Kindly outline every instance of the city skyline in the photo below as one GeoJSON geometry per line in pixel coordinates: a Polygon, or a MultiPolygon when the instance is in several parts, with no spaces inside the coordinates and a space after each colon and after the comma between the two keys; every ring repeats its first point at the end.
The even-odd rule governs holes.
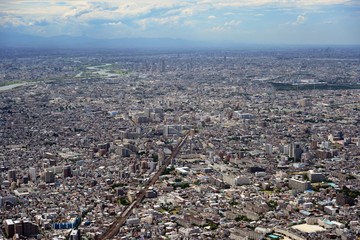
{"type": "Polygon", "coordinates": [[[125,3],[110,0],[98,2],[76,1],[30,1],[26,0],[14,1],[5,0],[0,3],[0,30],[6,41],[7,34],[23,34],[42,37],[67,36],[101,39],[136,38],[163,38],[184,39],[192,41],[202,41],[218,43],[249,44],[360,44],[360,5],[355,1],[348,0],[284,1],[259,0],[253,1],[213,1],[209,0],[197,1],[137,1],[125,3]]]}

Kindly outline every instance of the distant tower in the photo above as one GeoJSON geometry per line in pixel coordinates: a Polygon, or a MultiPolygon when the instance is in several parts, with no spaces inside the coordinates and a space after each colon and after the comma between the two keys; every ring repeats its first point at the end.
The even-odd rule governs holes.
{"type": "Polygon", "coordinates": [[[160,64],[160,72],[165,72],[165,60],[163,59],[161,59],[160,64]]]}
{"type": "Polygon", "coordinates": [[[34,167],[30,167],[29,170],[29,174],[30,180],[34,181],[35,179],[36,181],[36,169],[34,167]]]}
{"type": "Polygon", "coordinates": [[[159,167],[163,165],[164,165],[165,159],[165,154],[163,150],[164,149],[162,149],[158,151],[158,163],[159,167]]]}
{"type": "Polygon", "coordinates": [[[301,160],[301,155],[303,152],[302,148],[301,148],[300,144],[296,143],[292,143],[291,145],[290,143],[289,156],[289,157],[294,158],[294,162],[297,162],[301,160]]]}
{"type": "Polygon", "coordinates": [[[266,154],[271,155],[272,153],[272,145],[270,144],[266,144],[265,146],[265,150],[266,154]]]}
{"type": "Polygon", "coordinates": [[[151,65],[151,72],[155,72],[157,68],[156,69],[156,65],[157,64],[153,63],[151,65]]]}
{"type": "Polygon", "coordinates": [[[186,70],[187,72],[191,72],[191,65],[192,64],[188,63],[186,65],[186,70]]]}
{"type": "Polygon", "coordinates": [[[290,158],[294,158],[294,144],[292,143],[288,145],[288,149],[287,152],[288,150],[288,155],[290,158]]]}
{"type": "Polygon", "coordinates": [[[219,121],[221,128],[223,125],[223,119],[224,117],[222,111],[219,115],[219,121]]]}
{"type": "Polygon", "coordinates": [[[8,181],[13,182],[14,181],[15,183],[16,179],[16,170],[12,169],[13,170],[9,170],[8,173],[8,181]]]}

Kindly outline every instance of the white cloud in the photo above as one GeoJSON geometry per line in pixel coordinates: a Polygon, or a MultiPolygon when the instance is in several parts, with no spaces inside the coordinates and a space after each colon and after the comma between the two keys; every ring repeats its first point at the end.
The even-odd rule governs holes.
{"type": "Polygon", "coordinates": [[[212,4],[213,6],[217,8],[232,7],[251,7],[264,6],[268,5],[277,6],[282,7],[280,6],[295,7],[311,6],[322,5],[327,5],[342,4],[352,2],[351,0],[245,0],[241,1],[235,0],[225,0],[221,1],[217,0],[204,0],[200,1],[197,1],[203,4],[212,4]]]}
{"type": "Polygon", "coordinates": [[[29,22],[20,17],[12,16],[2,16],[0,19],[0,26],[12,26],[16,27],[21,26],[29,26],[30,24],[29,22]]]}
{"type": "Polygon", "coordinates": [[[104,24],[106,25],[115,26],[123,26],[124,24],[120,21],[116,22],[112,22],[104,24]]]}
{"type": "Polygon", "coordinates": [[[225,28],[221,26],[215,26],[217,27],[213,27],[209,30],[216,32],[221,32],[225,30],[225,28]]]}
{"type": "Polygon", "coordinates": [[[45,27],[49,25],[49,24],[56,23],[53,19],[49,18],[41,17],[32,16],[34,17],[27,18],[19,16],[10,15],[0,16],[0,26],[4,26],[11,27],[9,26],[16,27],[24,26],[27,27],[34,26],[41,27],[45,27]]]}
{"type": "Polygon", "coordinates": [[[212,15],[211,15],[207,17],[209,18],[207,19],[211,20],[216,19],[216,16],[212,15]]]}
{"type": "Polygon", "coordinates": [[[62,16],[62,17],[67,18],[75,17],[79,17],[84,14],[89,13],[90,13],[95,10],[92,6],[88,5],[89,6],[80,6],[71,8],[70,10],[65,12],[62,16]]]}
{"type": "Polygon", "coordinates": [[[241,20],[231,20],[226,22],[221,26],[216,26],[211,28],[210,30],[216,32],[221,32],[234,30],[235,28],[239,26],[242,22],[241,20]]]}
{"type": "Polygon", "coordinates": [[[351,2],[351,0],[297,0],[299,1],[295,1],[297,5],[303,6],[320,5],[327,5],[342,4],[351,2]]]}
{"type": "Polygon", "coordinates": [[[61,0],[61,4],[56,0],[40,0],[36,1],[32,0],[1,0],[0,5],[0,13],[15,14],[32,14],[55,15],[66,15],[71,14],[72,10],[91,9],[94,7],[103,10],[107,9],[117,13],[123,16],[136,16],[148,13],[154,10],[163,8],[174,9],[187,6],[188,8],[183,9],[185,14],[191,15],[200,10],[201,11],[207,10],[214,7],[217,8],[240,7],[253,7],[270,5],[277,7],[303,7],[321,5],[331,5],[338,4],[357,3],[353,0],[240,0],[197,0],[193,1],[171,0],[150,0],[123,1],[111,0],[104,0],[100,2],[94,2],[78,0],[61,0]]]}
{"type": "Polygon", "coordinates": [[[230,28],[239,26],[242,21],[238,20],[230,20],[232,21],[225,22],[224,26],[227,27],[229,27],[230,28]]]}
{"type": "Polygon", "coordinates": [[[295,20],[292,24],[295,25],[299,25],[303,24],[306,20],[305,15],[301,15],[297,16],[296,22],[295,20]]]}
{"type": "Polygon", "coordinates": [[[148,25],[152,24],[153,23],[160,25],[166,25],[168,24],[175,25],[179,24],[179,21],[180,17],[178,16],[169,16],[171,17],[155,18],[156,17],[151,18],[147,18],[135,21],[140,27],[141,25],[142,30],[143,30],[147,29],[148,25]]]}
{"type": "Polygon", "coordinates": [[[184,16],[192,16],[194,13],[194,9],[192,8],[185,8],[181,10],[181,15],[184,16]]]}
{"type": "Polygon", "coordinates": [[[183,25],[184,24],[186,26],[192,27],[195,26],[195,22],[193,21],[187,20],[189,21],[184,21],[183,25]]]}

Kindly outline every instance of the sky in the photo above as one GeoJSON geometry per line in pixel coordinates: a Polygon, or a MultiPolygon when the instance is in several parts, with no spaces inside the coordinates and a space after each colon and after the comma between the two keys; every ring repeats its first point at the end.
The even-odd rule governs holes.
{"type": "Polygon", "coordinates": [[[84,36],[103,39],[126,38],[176,38],[200,41],[209,41],[229,43],[266,44],[360,44],[360,0],[217,0],[117,0],[95,1],[69,0],[56,1],[52,0],[43,1],[29,0],[0,0],[0,32],[19,33],[46,37],[63,35],[76,36],[84,36]]]}

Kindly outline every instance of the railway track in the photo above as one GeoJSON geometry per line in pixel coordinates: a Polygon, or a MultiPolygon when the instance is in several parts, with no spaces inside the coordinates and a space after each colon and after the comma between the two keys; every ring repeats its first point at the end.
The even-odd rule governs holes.
{"type": "Polygon", "coordinates": [[[174,150],[171,155],[167,158],[166,158],[164,163],[159,169],[153,177],[146,183],[144,187],[139,193],[133,203],[130,204],[121,214],[110,226],[103,234],[100,238],[102,240],[115,238],[114,237],[118,234],[120,227],[125,224],[126,221],[131,214],[132,210],[141,203],[145,196],[146,192],[149,188],[150,187],[154,185],[159,178],[161,174],[168,166],[171,163],[172,159],[176,158],[187,139],[189,135],[189,132],[187,132],[180,142],[177,144],[174,150]]]}

